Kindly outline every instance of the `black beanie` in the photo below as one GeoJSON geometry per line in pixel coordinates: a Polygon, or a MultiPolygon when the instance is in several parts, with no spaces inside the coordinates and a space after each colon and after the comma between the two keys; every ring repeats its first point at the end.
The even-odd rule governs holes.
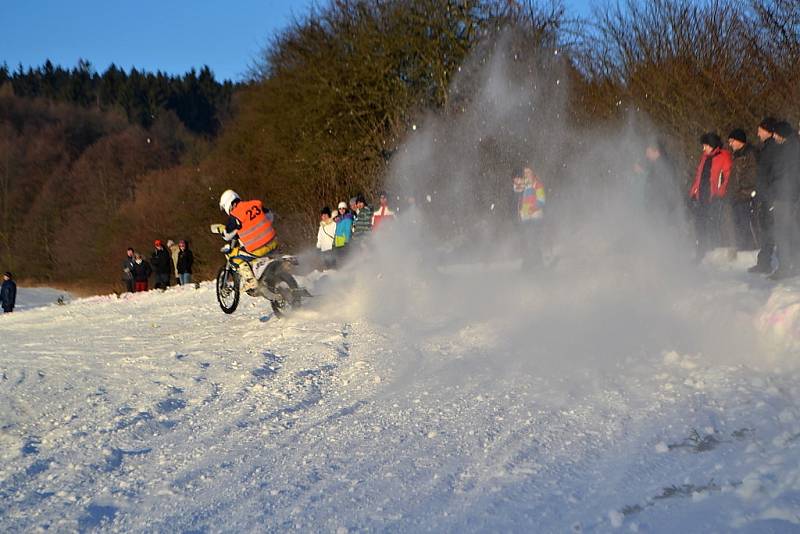
{"type": "Polygon", "coordinates": [[[743,143],[747,143],[747,139],[746,132],[742,129],[739,128],[732,130],[728,136],[728,139],[732,139],[743,143]]]}
{"type": "Polygon", "coordinates": [[[718,148],[722,146],[721,138],[716,133],[712,132],[707,132],[701,136],[700,141],[701,144],[708,145],[714,148],[718,148]]]}
{"type": "Polygon", "coordinates": [[[793,136],[794,132],[792,126],[786,121],[779,121],[775,126],[774,133],[785,139],[793,136]]]}
{"type": "Polygon", "coordinates": [[[766,117],[759,123],[758,127],[759,127],[770,133],[774,133],[776,125],[778,121],[772,117],[766,117]]]}

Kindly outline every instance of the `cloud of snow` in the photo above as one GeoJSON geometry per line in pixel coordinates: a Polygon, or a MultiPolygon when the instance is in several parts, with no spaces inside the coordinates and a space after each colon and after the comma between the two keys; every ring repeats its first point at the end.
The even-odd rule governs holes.
{"type": "Polygon", "coordinates": [[[427,374],[438,372],[451,381],[475,373],[523,373],[571,380],[603,373],[615,373],[660,359],[666,350],[698,355],[710,364],[761,363],[753,317],[762,302],[740,302],[740,293],[724,289],[742,282],[718,280],[721,271],[693,264],[694,243],[684,209],[647,205],[641,176],[634,171],[657,132],[640,123],[593,131],[569,126],[567,70],[557,57],[520,59],[509,37],[473,57],[453,83],[447,113],[423,116],[395,157],[386,183],[401,216],[396,224],[375,231],[368,253],[354,260],[359,279],[349,295],[352,312],[367,315],[407,341],[415,358],[407,364],[427,374]],[[545,266],[520,268],[521,239],[512,189],[512,172],[530,164],[549,189],[544,218],[540,227],[545,266]],[[414,195],[417,206],[410,210],[405,198],[414,195]]]}

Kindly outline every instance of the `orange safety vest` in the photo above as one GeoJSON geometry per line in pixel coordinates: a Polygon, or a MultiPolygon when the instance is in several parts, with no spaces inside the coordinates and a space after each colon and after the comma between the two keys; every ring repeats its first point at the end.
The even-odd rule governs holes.
{"type": "Polygon", "coordinates": [[[242,226],[238,233],[239,239],[244,248],[249,251],[253,251],[264,246],[274,239],[276,234],[271,222],[265,215],[261,201],[255,200],[251,201],[240,202],[231,210],[231,215],[235,217],[240,221],[242,226]]]}

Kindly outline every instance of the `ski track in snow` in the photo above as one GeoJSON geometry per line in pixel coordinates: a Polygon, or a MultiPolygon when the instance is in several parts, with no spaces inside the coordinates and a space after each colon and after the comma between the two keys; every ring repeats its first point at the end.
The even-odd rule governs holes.
{"type": "MultiPolygon", "coordinates": [[[[117,298],[96,297],[0,316],[0,531],[203,532],[258,531],[436,531],[603,532],[616,529],[656,532],[796,532],[800,530],[800,378],[796,365],[763,372],[744,365],[709,364],[701,355],[672,352],[625,360],[614,371],[602,370],[575,382],[529,372],[480,373],[480,365],[492,366],[493,355],[480,345],[491,325],[411,339],[398,330],[361,319],[338,320],[334,303],[322,298],[290,318],[279,320],[267,314],[267,301],[246,298],[231,317],[218,310],[210,283],[198,289],[181,288],[117,298]]],[[[728,292],[756,295],[764,301],[753,321],[791,341],[799,292],[792,287],[748,286],[740,272],[725,281],[728,292]]]]}

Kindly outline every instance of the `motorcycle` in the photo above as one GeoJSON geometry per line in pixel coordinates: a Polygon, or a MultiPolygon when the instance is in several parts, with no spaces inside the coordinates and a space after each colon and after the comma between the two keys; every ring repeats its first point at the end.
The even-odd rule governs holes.
{"type": "MultiPolygon", "coordinates": [[[[281,317],[301,305],[303,297],[311,297],[310,293],[299,285],[291,273],[291,267],[298,264],[296,257],[288,255],[277,257],[256,257],[239,247],[236,239],[219,249],[225,255],[226,263],[219,269],[216,279],[216,292],[217,300],[223,312],[230,315],[235,311],[239,303],[241,291],[241,276],[239,271],[245,266],[251,270],[258,286],[245,292],[252,297],[262,296],[268,299],[276,316],[281,317]]],[[[226,228],[221,224],[211,224],[212,234],[223,234],[226,228]]]]}

